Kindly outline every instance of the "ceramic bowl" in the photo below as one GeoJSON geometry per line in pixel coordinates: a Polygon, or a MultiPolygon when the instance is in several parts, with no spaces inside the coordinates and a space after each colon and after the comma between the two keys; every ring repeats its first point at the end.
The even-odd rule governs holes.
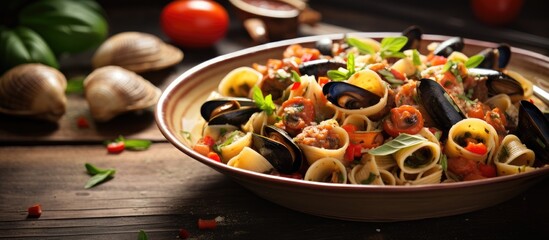
{"type": "MultiPolygon", "coordinates": [[[[289,45],[298,43],[312,48],[316,40],[323,38],[342,39],[344,34],[333,34],[292,39],[261,45],[220,56],[200,64],[184,73],[172,82],[163,93],[156,108],[156,120],[161,131],[170,142],[183,153],[217,171],[230,177],[243,186],[259,196],[272,202],[297,211],[324,217],[358,221],[401,221],[455,215],[489,207],[508,200],[519,194],[549,175],[549,168],[543,168],[530,172],[520,174],[466,182],[412,186],[381,186],[330,184],[285,178],[238,169],[211,160],[193,151],[187,140],[186,131],[191,131],[200,116],[199,109],[201,104],[212,91],[216,90],[219,82],[229,71],[242,66],[251,66],[254,62],[264,64],[268,58],[281,58],[283,50],[289,45]]],[[[539,86],[548,90],[549,84],[542,79],[549,79],[549,57],[522,49],[512,48],[513,54],[509,68],[519,72],[539,86]]],[[[475,54],[487,47],[495,47],[496,43],[465,39],[466,46],[463,52],[468,55],[475,54]]],[[[426,45],[432,41],[443,41],[449,36],[431,35],[424,35],[421,48],[425,50],[426,45]]],[[[386,36],[395,36],[401,33],[355,33],[359,36],[379,39],[386,36]]]]}

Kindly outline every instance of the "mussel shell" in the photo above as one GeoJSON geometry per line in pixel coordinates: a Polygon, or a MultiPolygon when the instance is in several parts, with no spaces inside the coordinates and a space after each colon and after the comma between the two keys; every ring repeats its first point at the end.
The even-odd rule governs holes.
{"type": "Polygon", "coordinates": [[[317,60],[309,61],[305,62],[299,66],[299,72],[303,75],[307,75],[314,76],[318,78],[320,76],[327,76],[327,72],[330,70],[335,70],[341,67],[346,69],[346,63],[333,60],[321,59],[317,60]]]}
{"type": "Polygon", "coordinates": [[[511,56],[511,50],[509,45],[503,43],[498,45],[498,47],[494,48],[489,48],[485,49],[477,54],[484,57],[484,59],[478,66],[478,68],[496,69],[500,70],[505,68],[508,64],[510,60],[511,56]]]}
{"type": "Polygon", "coordinates": [[[464,41],[462,37],[454,37],[446,40],[441,43],[437,46],[433,52],[434,55],[442,56],[447,57],[453,52],[456,51],[461,51],[464,47],[464,41]]]}
{"type": "Polygon", "coordinates": [[[409,49],[417,49],[419,48],[422,37],[423,32],[421,28],[415,25],[412,25],[407,28],[402,32],[402,36],[406,36],[408,39],[407,43],[404,46],[401,50],[401,51],[409,49]]]}
{"type": "Polygon", "coordinates": [[[248,121],[254,113],[262,111],[258,107],[252,106],[242,107],[238,109],[233,110],[225,111],[214,116],[209,119],[208,125],[217,125],[228,124],[236,126],[240,126],[248,121]]]}
{"type": "Polygon", "coordinates": [[[431,118],[440,129],[447,133],[450,128],[456,123],[466,118],[465,114],[460,110],[456,103],[452,100],[450,96],[438,82],[430,79],[421,79],[417,87],[417,93],[419,97],[420,103],[425,109],[431,118]]]}
{"type": "Polygon", "coordinates": [[[381,97],[367,90],[351,84],[344,82],[327,82],[323,87],[323,92],[329,102],[339,107],[347,109],[357,109],[364,108],[372,106],[376,104],[380,101],[381,97]]]}
{"type": "Polygon", "coordinates": [[[518,81],[506,74],[502,72],[490,69],[478,68],[468,68],[469,75],[478,78],[486,78],[486,86],[488,90],[488,96],[492,96],[503,93],[508,95],[512,98],[516,96],[524,96],[524,90],[522,86],[518,81]]]}
{"type": "Polygon", "coordinates": [[[293,148],[287,146],[292,146],[272,139],[268,137],[253,133],[252,136],[252,148],[256,151],[271,163],[279,172],[284,173],[292,173],[297,171],[301,167],[302,161],[302,155],[299,155],[301,152],[296,153],[293,148]]]}
{"type": "Polygon", "coordinates": [[[283,173],[291,173],[299,170],[302,165],[304,159],[303,154],[301,150],[295,143],[290,135],[284,130],[273,125],[264,125],[262,135],[274,141],[281,143],[286,146],[287,151],[291,154],[291,159],[285,159],[281,157],[277,157],[276,161],[273,161],[269,158],[267,158],[275,168],[279,171],[283,173]]]}
{"type": "Polygon", "coordinates": [[[333,55],[332,51],[333,45],[333,40],[329,38],[322,38],[315,42],[315,48],[319,50],[321,54],[329,56],[331,56],[333,55]]]}
{"type": "Polygon", "coordinates": [[[221,113],[226,111],[235,110],[245,106],[250,107],[256,106],[255,103],[250,99],[233,97],[235,98],[221,98],[209,100],[203,103],[200,110],[201,115],[206,121],[210,121],[211,118],[221,113]]]}
{"type": "Polygon", "coordinates": [[[536,161],[533,166],[540,166],[545,164],[549,164],[549,123],[542,112],[532,103],[522,99],[519,103],[519,117],[517,131],[515,133],[527,147],[535,152],[536,156],[536,161]]]}

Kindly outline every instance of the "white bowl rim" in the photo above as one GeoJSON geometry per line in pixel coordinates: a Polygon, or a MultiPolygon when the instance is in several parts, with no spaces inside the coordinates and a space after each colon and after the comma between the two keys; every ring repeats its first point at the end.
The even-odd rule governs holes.
{"type": "MultiPolygon", "coordinates": [[[[239,57],[259,51],[285,46],[297,43],[310,43],[322,38],[342,39],[346,34],[372,38],[381,38],[389,36],[397,36],[402,33],[396,32],[354,32],[343,34],[330,34],[302,37],[272,42],[247,48],[213,58],[197,65],[186,71],[171,82],[163,92],[156,106],[155,113],[155,118],[157,125],[162,133],[170,143],[187,155],[219,172],[231,172],[230,177],[243,178],[256,181],[266,181],[278,184],[282,187],[296,187],[311,190],[323,190],[339,192],[360,193],[374,192],[395,193],[418,192],[444,190],[454,190],[476,186],[487,185],[503,182],[512,181],[519,179],[533,178],[548,174],[549,170],[548,166],[528,172],[512,175],[469,181],[446,183],[418,185],[395,186],[341,184],[325,183],[308,181],[254,172],[232,167],[222,163],[214,161],[196,152],[178,140],[176,136],[168,129],[166,122],[164,109],[167,104],[168,96],[181,84],[188,78],[200,70],[211,65],[233,58],[239,57]]],[[[549,64],[549,57],[532,51],[519,48],[511,47],[513,53],[518,53],[544,62],[549,64]]],[[[493,42],[464,38],[465,45],[470,44],[482,47],[494,47],[498,45],[493,42]]],[[[423,34],[422,37],[430,41],[442,41],[452,37],[452,36],[429,34],[423,34]]]]}

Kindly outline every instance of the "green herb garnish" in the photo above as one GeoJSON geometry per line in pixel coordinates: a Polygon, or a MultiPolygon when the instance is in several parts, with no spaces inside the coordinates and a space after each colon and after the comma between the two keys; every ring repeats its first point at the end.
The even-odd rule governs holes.
{"type": "Polygon", "coordinates": [[[138,240],[148,240],[148,236],[144,230],[139,230],[138,236],[138,240]]]}
{"type": "Polygon", "coordinates": [[[375,49],[371,46],[367,44],[356,38],[347,38],[346,40],[348,44],[357,48],[361,53],[370,54],[375,54],[375,49]]]}
{"type": "Polygon", "coordinates": [[[408,40],[408,38],[404,36],[400,36],[396,37],[387,37],[383,38],[381,42],[380,55],[383,59],[391,57],[402,58],[406,57],[404,53],[400,52],[400,51],[406,44],[408,40]]]}
{"type": "Polygon", "coordinates": [[[262,92],[260,88],[256,86],[255,85],[252,89],[253,93],[253,99],[256,105],[268,115],[272,115],[276,107],[272,99],[272,95],[270,94],[265,97],[264,97],[262,92]]]}
{"type": "Polygon", "coordinates": [[[343,81],[349,79],[351,75],[355,74],[355,62],[354,55],[353,53],[349,53],[347,57],[347,63],[346,67],[347,67],[346,71],[338,70],[328,70],[327,75],[331,80],[336,81],[343,81]]]}
{"type": "Polygon", "coordinates": [[[153,141],[141,139],[127,139],[120,135],[119,137],[112,141],[106,141],[104,145],[108,145],[109,143],[118,142],[124,142],[125,149],[130,150],[139,151],[146,150],[151,146],[152,142],[153,141]]]}
{"type": "Polygon", "coordinates": [[[117,170],[113,169],[104,169],[98,168],[93,165],[89,163],[85,163],[85,167],[88,173],[93,176],[87,181],[87,182],[85,186],[86,189],[93,187],[111,177],[113,177],[117,170]]]}
{"type": "Polygon", "coordinates": [[[441,165],[444,172],[446,172],[448,167],[447,156],[445,154],[441,154],[440,158],[439,162],[440,160],[440,165],[441,165]]]}
{"type": "Polygon", "coordinates": [[[473,68],[478,66],[484,60],[484,56],[480,55],[473,55],[475,56],[471,56],[465,63],[466,68],[473,68]]]}
{"type": "Polygon", "coordinates": [[[292,70],[291,71],[291,80],[294,82],[301,82],[301,78],[299,74],[296,71],[292,70]]]}
{"type": "Polygon", "coordinates": [[[67,86],[65,90],[65,93],[69,94],[74,93],[82,93],[84,92],[84,88],[83,84],[85,77],[76,77],[67,81],[67,86]]]}
{"type": "Polygon", "coordinates": [[[420,136],[407,134],[402,132],[400,135],[393,139],[376,148],[369,150],[368,153],[372,155],[376,155],[380,156],[387,155],[391,154],[401,149],[412,146],[427,141],[426,139],[420,136]]]}
{"type": "Polygon", "coordinates": [[[422,64],[421,61],[419,53],[417,49],[413,49],[412,54],[412,60],[414,65],[416,66],[420,66],[422,64]]]}
{"type": "Polygon", "coordinates": [[[361,184],[365,184],[366,185],[370,184],[376,179],[377,175],[371,172],[370,171],[368,178],[361,181],[361,184]]]}

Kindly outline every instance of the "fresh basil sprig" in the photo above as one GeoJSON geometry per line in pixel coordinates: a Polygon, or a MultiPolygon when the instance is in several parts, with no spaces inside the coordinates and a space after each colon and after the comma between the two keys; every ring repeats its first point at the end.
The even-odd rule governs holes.
{"type": "Polygon", "coordinates": [[[147,233],[143,230],[139,230],[138,236],[138,240],[147,240],[149,239],[147,233]]]}
{"type": "Polygon", "coordinates": [[[260,88],[256,86],[255,85],[252,89],[253,99],[256,105],[268,115],[272,115],[275,111],[276,107],[272,99],[272,95],[270,94],[264,97],[262,92],[260,88]]]}
{"type": "Polygon", "coordinates": [[[412,54],[412,61],[415,66],[420,66],[422,64],[421,61],[419,51],[417,49],[413,49],[412,54]]]}
{"type": "Polygon", "coordinates": [[[110,143],[115,142],[124,142],[124,149],[136,151],[141,151],[146,150],[152,145],[152,141],[151,140],[139,139],[127,139],[124,137],[120,135],[119,137],[112,141],[105,141],[104,144],[107,145],[110,143]]]}
{"type": "Polygon", "coordinates": [[[406,44],[408,40],[408,38],[404,36],[400,36],[396,37],[387,37],[383,38],[381,42],[380,55],[383,59],[391,57],[402,58],[406,57],[404,53],[400,52],[400,51],[406,44]]]}
{"type": "Polygon", "coordinates": [[[343,81],[349,79],[351,75],[355,74],[355,60],[354,55],[353,53],[349,53],[347,57],[346,71],[336,70],[329,70],[327,73],[328,78],[334,81],[343,81]]]}
{"type": "Polygon", "coordinates": [[[368,153],[372,155],[376,155],[380,156],[387,155],[394,153],[401,149],[412,146],[426,141],[428,140],[420,136],[407,134],[405,133],[401,133],[395,138],[391,140],[376,148],[369,150],[368,153]]]}
{"type": "Polygon", "coordinates": [[[478,55],[471,56],[465,63],[466,68],[472,68],[476,67],[481,64],[484,59],[484,56],[480,55],[476,54],[478,55]]]}
{"type": "Polygon", "coordinates": [[[87,171],[92,177],[89,179],[85,185],[86,190],[87,189],[91,188],[104,181],[110,177],[113,177],[117,170],[113,169],[104,169],[98,168],[93,165],[89,163],[85,163],[85,167],[87,171]]]}

